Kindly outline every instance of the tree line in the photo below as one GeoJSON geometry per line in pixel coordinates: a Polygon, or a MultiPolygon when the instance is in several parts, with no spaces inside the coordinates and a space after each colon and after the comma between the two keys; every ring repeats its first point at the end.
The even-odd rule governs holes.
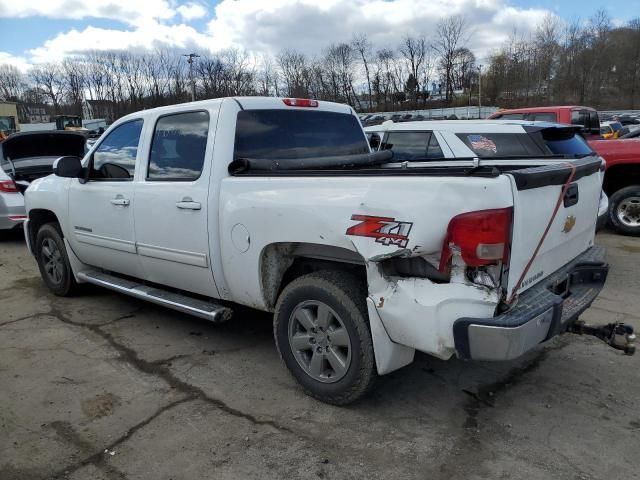
{"type": "Polygon", "coordinates": [[[201,51],[190,69],[182,52],[163,50],[148,52],[114,51],[90,51],[66,58],[62,61],[35,65],[25,74],[10,65],[0,65],[0,98],[19,102],[48,105],[52,114],[81,114],[84,99],[102,106],[102,116],[114,119],[131,112],[191,100],[191,83],[195,85],[196,99],[249,95],[307,97],[350,104],[359,111],[387,111],[477,104],[481,87],[483,103],[507,107],[556,103],[580,103],[602,108],[637,108],[640,104],[640,18],[616,27],[604,11],[599,11],[586,22],[561,23],[555,16],[547,16],[530,36],[519,36],[515,31],[503,46],[491,54],[481,69],[469,45],[474,26],[460,16],[442,18],[431,35],[406,35],[395,48],[375,48],[367,34],[355,35],[351,41],[329,44],[313,56],[289,47],[273,55],[256,56],[237,48],[215,53],[201,51]]]}
{"type": "Polygon", "coordinates": [[[600,109],[640,109],[640,18],[633,19],[625,25],[614,27],[611,18],[604,10],[600,10],[585,22],[577,21],[562,24],[556,17],[548,16],[538,26],[534,34],[527,36],[519,36],[514,32],[503,47],[491,55],[483,79],[483,94],[488,102],[505,107],[540,105],[554,103],[587,105],[600,109]]]}

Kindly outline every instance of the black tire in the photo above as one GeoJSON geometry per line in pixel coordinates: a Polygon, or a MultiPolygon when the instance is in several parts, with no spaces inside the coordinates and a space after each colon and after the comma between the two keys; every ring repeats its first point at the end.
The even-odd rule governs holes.
{"type": "Polygon", "coordinates": [[[77,293],[78,286],[73,275],[60,228],[57,223],[48,223],[40,227],[37,234],[35,244],[35,254],[39,269],[44,282],[53,293],[58,296],[70,296],[77,293]],[[55,248],[57,248],[56,259],[56,273],[53,274],[51,268],[51,256],[47,254],[52,251],[56,252],[55,248]]]}
{"type": "MultiPolygon", "coordinates": [[[[368,319],[366,304],[366,285],[349,273],[338,271],[320,271],[299,277],[285,287],[278,300],[274,316],[274,336],[280,356],[293,376],[302,386],[307,394],[321,401],[336,405],[345,405],[360,399],[371,390],[377,378],[373,345],[368,319]],[[350,361],[338,381],[327,379],[333,383],[325,383],[315,378],[302,367],[297,359],[300,352],[295,353],[290,340],[290,331],[292,322],[296,322],[293,317],[295,311],[310,302],[324,304],[337,315],[332,321],[339,323],[348,334],[350,361]]],[[[325,337],[330,341],[330,333],[337,330],[326,329],[325,337]]],[[[326,359],[327,370],[331,370],[330,361],[326,359]]],[[[335,349],[333,345],[327,348],[335,349]]]]}
{"type": "MultiPolygon", "coordinates": [[[[609,198],[609,206],[608,215],[609,223],[614,230],[620,234],[632,236],[640,236],[640,224],[637,226],[630,225],[619,218],[618,210],[622,204],[630,199],[635,198],[640,199],[640,185],[635,185],[620,189],[614,193],[609,198]]],[[[640,203],[637,207],[640,208],[640,203]]]]}

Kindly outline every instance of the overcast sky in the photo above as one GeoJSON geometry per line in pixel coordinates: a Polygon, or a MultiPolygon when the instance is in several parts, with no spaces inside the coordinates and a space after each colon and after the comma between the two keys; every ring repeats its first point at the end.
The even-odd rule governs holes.
{"type": "Polygon", "coordinates": [[[12,63],[24,70],[30,64],[55,60],[89,49],[150,49],[156,47],[173,47],[187,52],[193,49],[213,51],[230,47],[238,47],[257,54],[276,52],[286,47],[299,49],[307,53],[317,53],[331,42],[348,41],[357,33],[366,33],[377,47],[396,47],[403,35],[410,34],[431,36],[440,17],[463,14],[469,25],[469,46],[481,61],[491,50],[500,46],[514,29],[519,33],[528,33],[546,14],[551,13],[565,20],[586,19],[599,8],[605,8],[616,24],[623,23],[635,16],[640,16],[640,0],[607,3],[593,0],[263,0],[223,0],[219,1],[177,0],[0,0],[0,63],[12,63]]]}

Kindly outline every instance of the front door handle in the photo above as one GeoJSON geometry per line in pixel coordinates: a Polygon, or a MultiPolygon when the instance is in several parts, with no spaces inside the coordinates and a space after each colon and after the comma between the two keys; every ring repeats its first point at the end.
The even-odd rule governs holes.
{"type": "Polygon", "coordinates": [[[116,195],[116,197],[110,200],[113,205],[122,206],[127,206],[130,204],[130,200],[125,198],[121,195],[116,195]]]}
{"type": "Polygon", "coordinates": [[[176,202],[176,204],[177,208],[181,209],[200,210],[201,208],[201,203],[199,202],[194,202],[192,198],[190,197],[185,197],[180,201],[176,202]]]}

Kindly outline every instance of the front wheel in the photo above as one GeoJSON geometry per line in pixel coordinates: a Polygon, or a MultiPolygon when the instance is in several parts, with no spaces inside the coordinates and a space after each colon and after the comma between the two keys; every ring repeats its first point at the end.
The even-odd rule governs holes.
{"type": "Polygon", "coordinates": [[[308,394],[321,401],[342,406],[354,402],[366,394],[372,387],[377,377],[372,339],[367,318],[365,285],[348,273],[337,271],[322,271],[305,275],[298,278],[285,287],[278,300],[274,317],[274,335],[280,356],[292,374],[308,394]]]}
{"type": "Polygon", "coordinates": [[[625,235],[636,236],[640,236],[640,184],[619,189],[609,199],[609,223],[617,232],[625,235]]]}
{"type": "Polygon", "coordinates": [[[42,226],[38,231],[35,244],[35,252],[37,261],[41,275],[46,285],[55,295],[62,296],[69,296],[74,294],[77,290],[78,286],[73,275],[63,239],[58,224],[50,223],[42,226]]]}

